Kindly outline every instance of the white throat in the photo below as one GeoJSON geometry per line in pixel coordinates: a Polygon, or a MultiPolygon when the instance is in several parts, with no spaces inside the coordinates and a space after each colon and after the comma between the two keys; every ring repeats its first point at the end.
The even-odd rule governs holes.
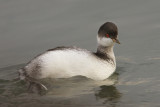
{"type": "Polygon", "coordinates": [[[98,46],[102,46],[107,47],[113,46],[114,44],[113,40],[109,38],[101,37],[97,36],[97,38],[98,46]]]}

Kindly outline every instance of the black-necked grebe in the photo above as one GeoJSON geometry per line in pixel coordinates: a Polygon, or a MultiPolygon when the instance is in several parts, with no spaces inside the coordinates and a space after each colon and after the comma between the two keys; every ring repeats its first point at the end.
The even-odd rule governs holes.
{"type": "Polygon", "coordinates": [[[109,77],[114,72],[116,68],[116,64],[115,57],[113,50],[114,44],[116,43],[120,44],[120,43],[117,38],[118,32],[117,26],[114,23],[110,22],[105,22],[99,29],[97,39],[98,44],[97,51],[98,52],[91,52],[84,49],[82,49],[74,47],[59,47],[52,49],[49,50],[43,54],[42,54],[38,56],[27,64],[24,68],[20,69],[19,72],[20,79],[26,79],[26,77],[32,78],[35,79],[48,78],[46,77],[55,78],[67,78],[79,75],[84,76],[90,78],[94,80],[103,80],[109,77]]]}

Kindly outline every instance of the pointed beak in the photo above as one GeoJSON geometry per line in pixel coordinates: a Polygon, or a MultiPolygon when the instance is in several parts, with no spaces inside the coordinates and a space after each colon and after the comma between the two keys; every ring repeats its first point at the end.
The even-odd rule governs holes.
{"type": "Polygon", "coordinates": [[[119,40],[116,38],[112,39],[113,41],[113,42],[119,43],[117,44],[120,44],[119,40]]]}

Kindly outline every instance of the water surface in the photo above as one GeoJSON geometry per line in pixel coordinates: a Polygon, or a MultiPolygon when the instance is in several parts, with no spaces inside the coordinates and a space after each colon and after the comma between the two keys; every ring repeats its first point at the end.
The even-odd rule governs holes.
{"type": "Polygon", "coordinates": [[[137,1],[125,0],[117,1],[119,0],[103,0],[99,1],[93,0],[64,0],[66,1],[58,0],[51,1],[35,0],[1,0],[0,5],[0,61],[0,106],[5,107],[29,107],[37,106],[54,107],[83,107],[151,107],[159,107],[160,105],[159,98],[160,100],[160,78],[159,80],[160,72],[160,66],[159,68],[160,60],[160,35],[160,16],[159,12],[160,10],[159,6],[160,2],[159,0],[141,0],[137,1]],[[117,24],[119,31],[119,39],[122,44],[120,45],[116,45],[114,49],[117,60],[117,69],[115,74],[110,78],[104,81],[95,81],[82,77],[75,77],[67,79],[56,79],[58,80],[51,79],[41,80],[47,86],[49,90],[40,94],[35,91],[32,93],[27,92],[27,87],[24,82],[15,80],[17,76],[17,69],[22,67],[35,56],[50,48],[53,48],[57,46],[69,46],[73,45],[93,51],[96,51],[96,37],[99,26],[107,21],[111,21],[117,24]]]}

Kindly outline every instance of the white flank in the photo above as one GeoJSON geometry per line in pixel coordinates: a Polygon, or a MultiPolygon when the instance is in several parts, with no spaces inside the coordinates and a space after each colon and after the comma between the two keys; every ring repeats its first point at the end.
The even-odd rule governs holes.
{"type": "Polygon", "coordinates": [[[38,58],[38,59],[42,61],[41,64],[41,74],[42,74],[40,78],[44,78],[48,77],[55,78],[68,78],[74,76],[80,75],[85,76],[92,79],[97,80],[103,80],[107,78],[114,72],[116,67],[110,63],[104,60],[102,60],[91,54],[90,52],[86,51],[80,51],[73,49],[71,50],[63,50],[49,51],[38,58]]]}

